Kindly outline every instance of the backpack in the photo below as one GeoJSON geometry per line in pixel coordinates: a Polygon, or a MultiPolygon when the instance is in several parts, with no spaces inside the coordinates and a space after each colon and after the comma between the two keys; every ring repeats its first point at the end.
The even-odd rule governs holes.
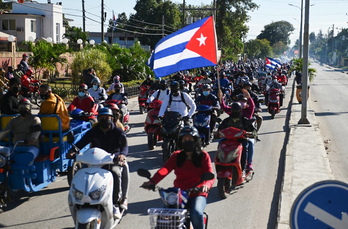
{"type": "MultiPolygon", "coordinates": [[[[190,105],[189,107],[185,100],[184,97],[184,95],[181,91],[180,93],[182,102],[186,105],[187,108],[190,108],[190,105]]],[[[172,102],[172,93],[170,93],[169,104],[168,102],[168,107],[170,107],[172,102]]]]}

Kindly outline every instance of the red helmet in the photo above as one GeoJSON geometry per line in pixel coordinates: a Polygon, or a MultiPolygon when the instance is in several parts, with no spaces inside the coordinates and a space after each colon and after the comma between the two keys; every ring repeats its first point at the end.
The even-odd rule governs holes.
{"type": "Polygon", "coordinates": [[[106,106],[107,107],[111,109],[111,110],[115,110],[119,111],[119,107],[114,103],[107,103],[106,106]]]}
{"type": "Polygon", "coordinates": [[[88,86],[85,84],[81,84],[79,88],[80,89],[88,90],[88,86]]]}

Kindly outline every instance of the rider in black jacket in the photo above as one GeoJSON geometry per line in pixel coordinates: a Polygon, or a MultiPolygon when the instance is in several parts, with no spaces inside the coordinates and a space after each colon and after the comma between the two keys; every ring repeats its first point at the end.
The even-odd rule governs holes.
{"type": "Polygon", "coordinates": [[[15,114],[19,114],[18,104],[19,105],[18,97],[20,89],[20,82],[19,78],[15,78],[17,77],[13,78],[12,78],[9,83],[10,87],[9,91],[1,98],[1,113],[4,114],[8,114],[10,115],[15,114]]]}

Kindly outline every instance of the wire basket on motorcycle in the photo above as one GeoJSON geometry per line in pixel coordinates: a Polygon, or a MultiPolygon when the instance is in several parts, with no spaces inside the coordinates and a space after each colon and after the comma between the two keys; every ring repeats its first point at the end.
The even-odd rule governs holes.
{"type": "Polygon", "coordinates": [[[184,225],[186,213],[187,211],[186,209],[182,209],[162,208],[149,208],[148,211],[150,222],[151,229],[182,229],[184,225]]]}

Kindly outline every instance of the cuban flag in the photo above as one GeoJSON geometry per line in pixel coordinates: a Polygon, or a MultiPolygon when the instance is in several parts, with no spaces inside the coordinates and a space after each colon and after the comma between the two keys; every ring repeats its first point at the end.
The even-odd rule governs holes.
{"type": "Polygon", "coordinates": [[[113,12],[113,31],[117,30],[116,29],[116,19],[114,11],[113,12]]]}
{"type": "Polygon", "coordinates": [[[161,77],[169,75],[178,71],[202,67],[213,66],[217,65],[217,42],[214,22],[212,15],[187,26],[161,39],[157,44],[151,56],[147,62],[147,64],[154,72],[157,77],[161,77]]]}
{"type": "Polygon", "coordinates": [[[265,66],[271,69],[274,69],[282,66],[281,63],[274,59],[267,57],[266,58],[266,62],[265,66]]]}

